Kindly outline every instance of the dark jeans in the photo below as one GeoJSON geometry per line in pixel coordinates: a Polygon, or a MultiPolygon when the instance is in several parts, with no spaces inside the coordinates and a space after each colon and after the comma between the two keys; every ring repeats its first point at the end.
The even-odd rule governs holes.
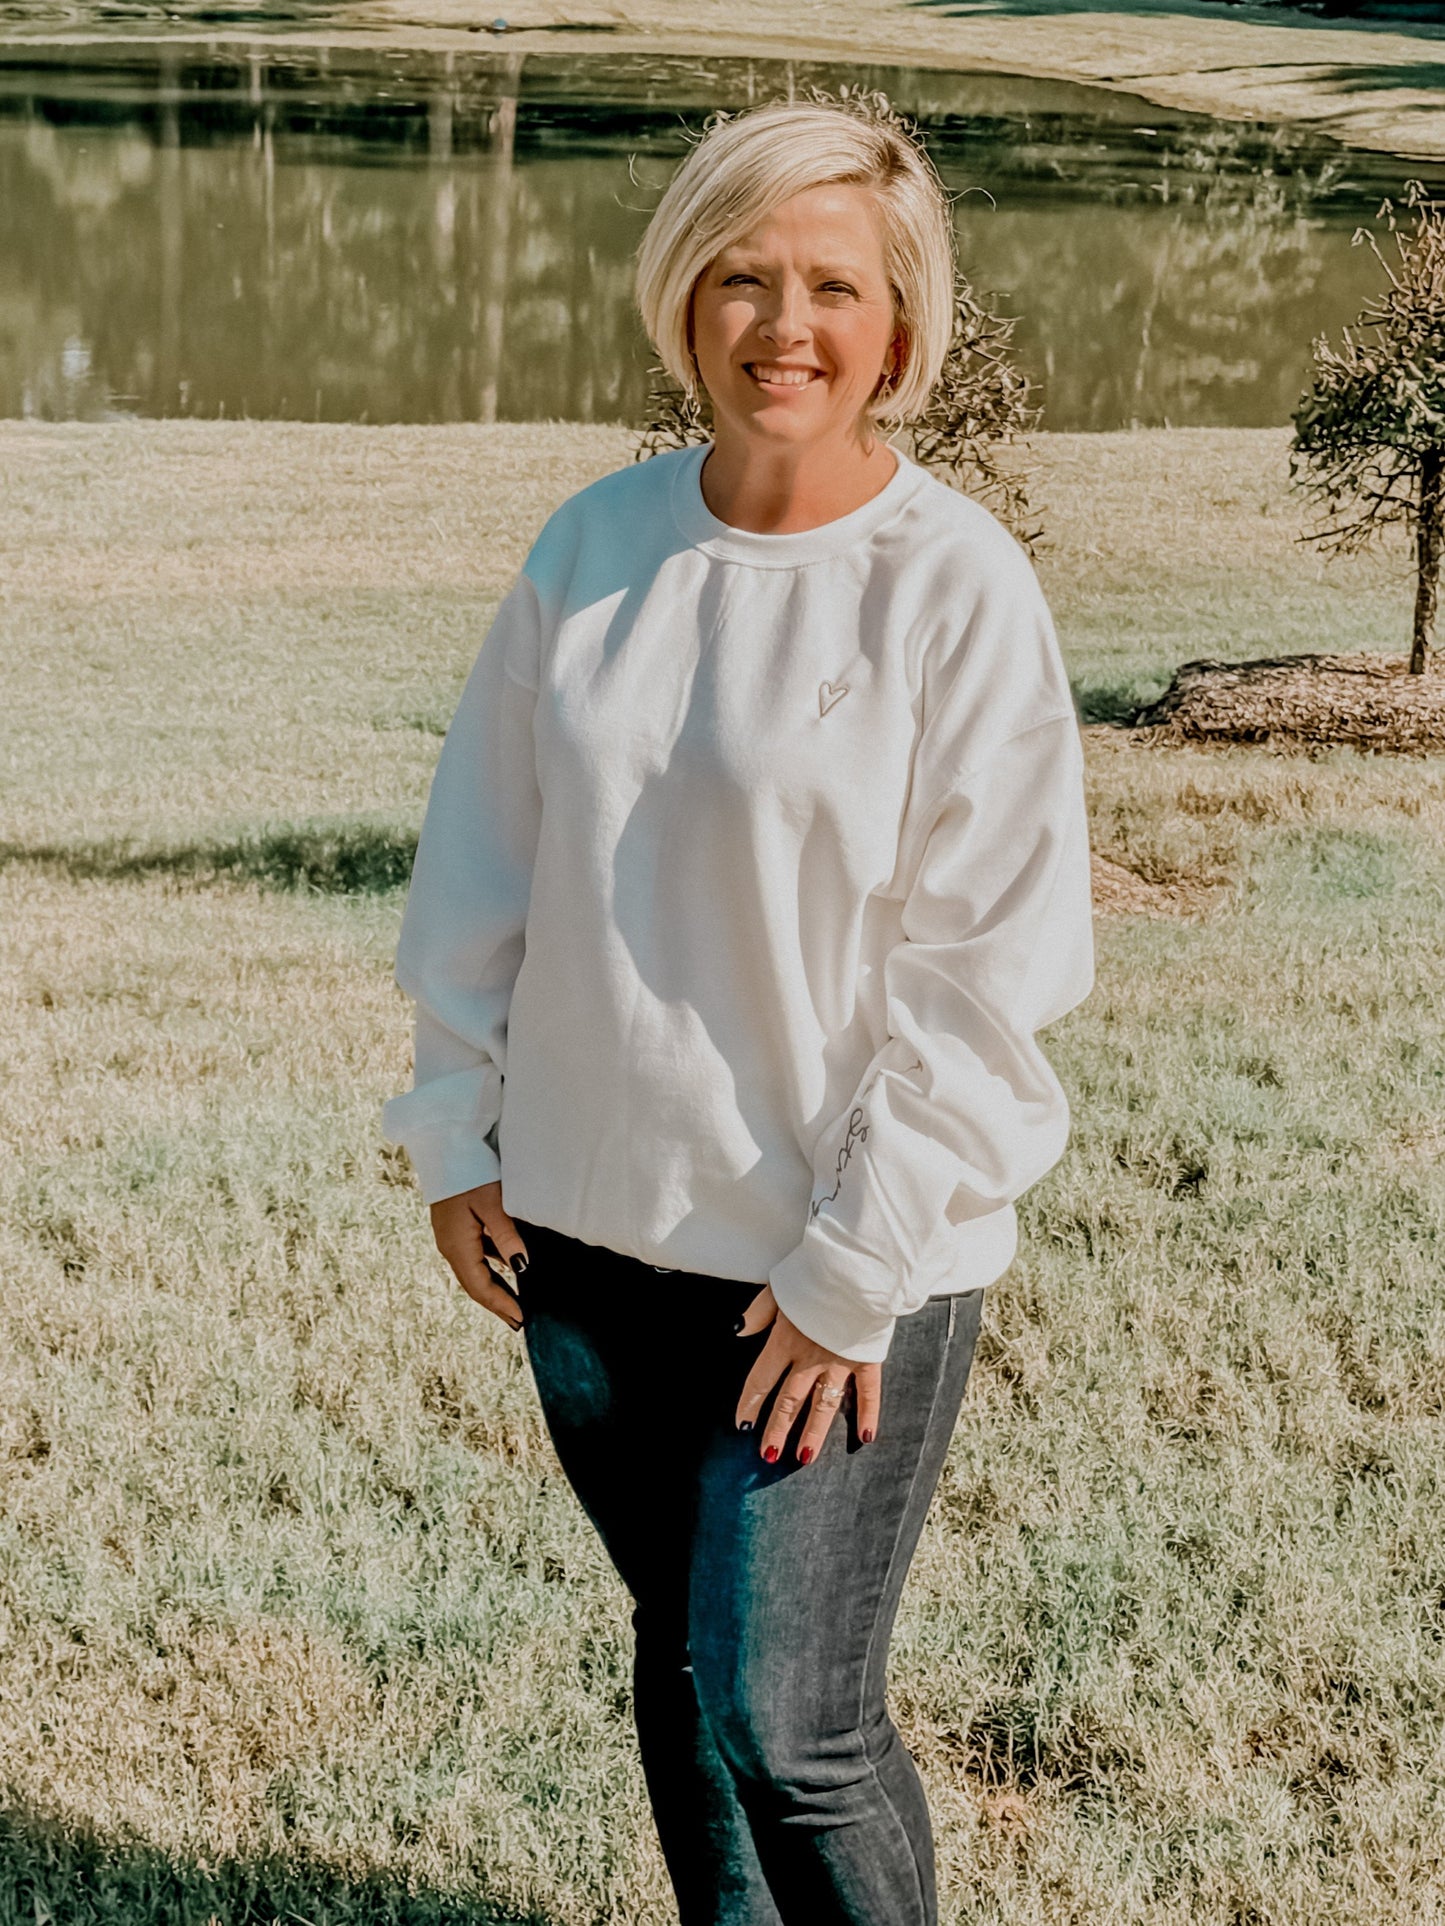
{"type": "Polygon", "coordinates": [[[565,1473],[635,1602],[634,1710],[644,1774],[682,1926],[937,1926],[933,1838],[922,1784],[884,1703],[887,1650],[901,1591],[945,1457],[972,1361],[984,1292],[937,1298],[899,1322],[885,1363],[877,1439],[858,1443],[850,1389],[817,1458],[804,1468],[795,1460],[800,1417],[777,1463],[764,1464],[758,1446],[771,1395],[751,1435],[735,1430],[734,1411],[744,1378],[767,1336],[736,1337],[732,1325],[761,1286],[656,1268],[541,1227],[518,1223],[530,1257],[519,1283],[529,1357],[547,1425],[565,1473]]]}

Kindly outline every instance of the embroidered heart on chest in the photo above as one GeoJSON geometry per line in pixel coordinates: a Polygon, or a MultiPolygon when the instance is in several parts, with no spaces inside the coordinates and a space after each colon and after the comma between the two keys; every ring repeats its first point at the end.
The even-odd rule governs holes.
{"type": "Polygon", "coordinates": [[[830,680],[824,679],[819,686],[819,706],[820,716],[826,716],[830,709],[850,691],[847,684],[834,685],[830,680]]]}

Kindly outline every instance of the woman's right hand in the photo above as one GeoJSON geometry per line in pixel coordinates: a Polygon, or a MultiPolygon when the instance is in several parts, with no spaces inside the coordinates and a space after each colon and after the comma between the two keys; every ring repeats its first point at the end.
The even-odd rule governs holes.
{"type": "Polygon", "coordinates": [[[501,1181],[495,1181],[436,1202],[429,1207],[435,1243],[463,1289],[472,1299],[504,1320],[514,1330],[521,1328],[522,1318],[518,1299],[491,1268],[484,1239],[489,1239],[496,1255],[518,1275],[528,1262],[525,1244],[503,1205],[501,1181]]]}

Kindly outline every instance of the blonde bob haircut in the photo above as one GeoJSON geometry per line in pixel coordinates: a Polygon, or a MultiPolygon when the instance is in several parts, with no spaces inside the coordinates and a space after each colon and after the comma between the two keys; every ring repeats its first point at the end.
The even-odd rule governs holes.
{"type": "Polygon", "coordinates": [[[642,321],[667,373],[694,399],[700,380],[690,341],[691,301],[696,282],[720,252],[794,194],[823,184],[855,184],[871,189],[881,205],[885,263],[893,298],[896,328],[906,337],[901,377],[883,375],[862,416],[877,426],[897,425],[921,413],[945,362],[953,331],[955,260],[950,202],[928,155],[879,96],[862,96],[858,104],[777,100],[736,115],[716,114],[663,193],[638,249],[635,292],[642,321]]]}

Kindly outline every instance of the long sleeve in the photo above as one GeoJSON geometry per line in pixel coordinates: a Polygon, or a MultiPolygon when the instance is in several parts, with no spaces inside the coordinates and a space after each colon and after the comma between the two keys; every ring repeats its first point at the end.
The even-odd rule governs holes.
{"type": "Polygon", "coordinates": [[[395,963],[396,982],[416,1003],[413,1088],[383,1105],[382,1126],[388,1139],[406,1145],[427,1204],[499,1178],[500,1163],[492,1140],[502,1107],[508,1008],[524,950],[526,919],[541,812],[532,728],[541,616],[535,586],[524,571],[500,605],[463,690],[435,769],[409,888],[395,963]]]}
{"type": "MultiPolygon", "coordinates": [[[[902,937],[887,954],[884,969],[888,1034],[845,1107],[822,1128],[815,1150],[813,1196],[801,1241],[769,1273],[777,1303],[802,1332],[838,1354],[862,1363],[886,1358],[897,1317],[922,1307],[953,1226],[1008,1206],[1057,1162],[1071,1124],[1067,1099],[1035,1035],[1084,999],[1094,982],[1089,856],[1079,731],[1072,708],[1013,729],[962,775],[949,774],[950,716],[969,706],[963,679],[944,703],[927,763],[937,774],[909,815],[910,855],[902,898],[902,937]]],[[[997,713],[1019,720],[1004,701],[997,713]]]]}

